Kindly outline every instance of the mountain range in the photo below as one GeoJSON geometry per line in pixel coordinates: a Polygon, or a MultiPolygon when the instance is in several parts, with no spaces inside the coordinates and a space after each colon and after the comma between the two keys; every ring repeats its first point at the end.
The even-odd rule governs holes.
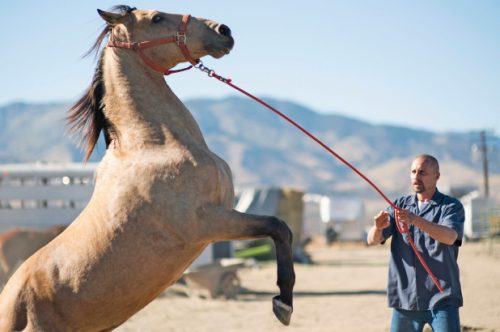
{"type": "MultiPolygon", "coordinates": [[[[237,97],[220,99],[192,99],[184,102],[197,120],[210,148],[227,161],[231,168],[237,185],[282,186],[299,188],[309,191],[327,193],[331,192],[352,193],[367,196],[374,195],[373,191],[354,173],[306,136],[273,113],[251,100],[237,97]]],[[[409,187],[409,167],[413,156],[422,153],[432,154],[440,160],[442,177],[439,186],[449,188],[481,188],[483,184],[482,165],[480,159],[471,152],[472,145],[479,142],[479,133],[439,133],[421,129],[375,124],[335,114],[323,114],[296,103],[273,99],[264,100],[303,126],[363,173],[389,195],[396,195],[407,192],[409,187]]],[[[71,104],[65,103],[32,104],[28,103],[13,103],[0,107],[0,163],[16,163],[42,161],[59,162],[78,162],[82,160],[83,154],[73,141],[65,135],[66,130],[64,117],[71,104]]],[[[500,186],[500,164],[497,155],[490,152],[490,191],[497,196],[500,186]]],[[[98,161],[106,150],[101,141],[90,161],[98,161]]],[[[490,146],[499,146],[500,137],[489,135],[490,146]]]]}

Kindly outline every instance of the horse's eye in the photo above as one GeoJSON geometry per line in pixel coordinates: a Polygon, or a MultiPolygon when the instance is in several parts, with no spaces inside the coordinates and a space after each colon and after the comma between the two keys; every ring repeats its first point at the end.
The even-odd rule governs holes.
{"type": "Polygon", "coordinates": [[[161,23],[159,22],[163,21],[164,18],[160,15],[156,15],[152,18],[152,22],[155,23],[161,23]]]}

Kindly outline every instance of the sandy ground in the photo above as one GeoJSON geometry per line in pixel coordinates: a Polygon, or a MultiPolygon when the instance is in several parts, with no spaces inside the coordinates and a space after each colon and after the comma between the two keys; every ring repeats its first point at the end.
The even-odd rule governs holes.
{"type": "MultiPolygon", "coordinates": [[[[317,243],[307,249],[315,261],[314,265],[296,265],[297,282],[295,290],[294,311],[291,324],[287,327],[280,324],[273,314],[271,308],[271,297],[278,293],[275,285],[276,269],[274,263],[267,263],[252,267],[239,269],[238,273],[243,291],[235,300],[215,299],[205,299],[194,295],[186,296],[181,286],[175,286],[166,292],[116,330],[121,332],[138,331],[305,331],[388,331],[391,313],[386,301],[386,287],[388,252],[389,246],[366,247],[359,244],[337,244],[331,247],[317,243]]],[[[460,312],[463,331],[500,331],[500,242],[492,247],[486,242],[480,243],[466,243],[461,250],[459,260],[465,305],[460,312]]]]}

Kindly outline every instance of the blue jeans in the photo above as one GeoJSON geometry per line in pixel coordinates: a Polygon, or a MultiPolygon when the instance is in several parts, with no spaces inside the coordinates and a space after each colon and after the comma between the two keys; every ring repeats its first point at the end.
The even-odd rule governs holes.
{"type": "Polygon", "coordinates": [[[460,332],[460,328],[459,311],[457,307],[452,307],[448,306],[437,309],[422,311],[410,311],[399,309],[393,309],[391,325],[391,332],[421,332],[425,324],[429,324],[434,332],[460,332]]]}

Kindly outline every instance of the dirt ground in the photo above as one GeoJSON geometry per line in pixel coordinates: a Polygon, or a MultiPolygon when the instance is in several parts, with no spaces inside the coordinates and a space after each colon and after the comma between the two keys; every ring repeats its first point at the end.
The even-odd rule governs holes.
{"type": "MultiPolygon", "coordinates": [[[[311,332],[330,331],[389,331],[391,311],[387,308],[386,291],[388,252],[389,246],[366,247],[361,244],[336,244],[330,248],[316,241],[308,250],[315,262],[314,265],[296,265],[296,282],[293,317],[290,326],[285,327],[274,317],[271,307],[271,298],[278,292],[275,284],[276,268],[274,263],[266,263],[251,267],[238,269],[238,274],[243,290],[235,300],[215,299],[206,299],[193,295],[187,296],[182,287],[175,286],[166,292],[116,330],[121,332],[142,331],[303,331],[311,332]]],[[[459,258],[464,305],[460,310],[462,331],[500,331],[500,243],[493,246],[488,242],[473,243],[467,242],[461,249],[459,258]]]]}

